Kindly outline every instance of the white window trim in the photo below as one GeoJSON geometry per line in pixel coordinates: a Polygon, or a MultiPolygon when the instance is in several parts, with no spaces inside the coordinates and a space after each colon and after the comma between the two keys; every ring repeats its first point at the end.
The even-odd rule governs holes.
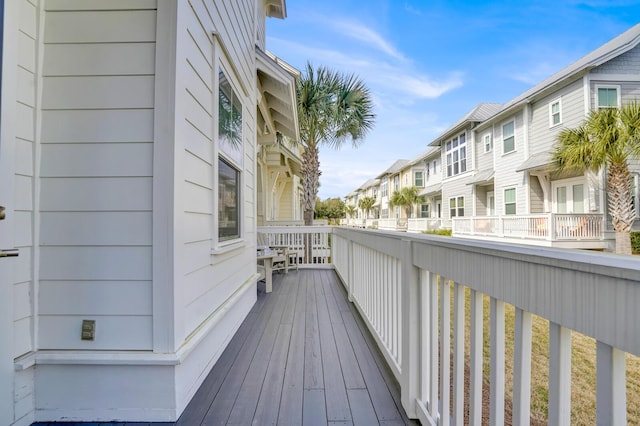
{"type": "Polygon", "coordinates": [[[561,125],[563,121],[562,112],[562,100],[561,98],[557,98],[550,102],[548,107],[549,111],[549,128],[552,128],[561,125]],[[559,114],[559,122],[555,124],[553,122],[553,112],[552,107],[557,103],[559,107],[558,116],[559,114]]]}
{"type": "Polygon", "coordinates": [[[245,150],[245,124],[244,117],[248,116],[246,110],[246,100],[244,88],[239,82],[233,65],[229,60],[224,48],[215,39],[214,49],[213,96],[213,129],[215,141],[213,145],[213,175],[216,182],[213,198],[213,210],[212,215],[213,225],[211,254],[216,255],[224,254],[246,246],[245,234],[246,226],[244,211],[245,175],[244,165],[238,163],[219,149],[218,120],[218,101],[217,96],[219,89],[219,75],[218,70],[222,70],[232,88],[241,100],[243,121],[242,126],[242,152],[240,157],[244,162],[245,150]],[[239,234],[237,238],[224,241],[219,241],[218,230],[219,221],[218,212],[218,203],[217,182],[219,173],[217,161],[222,158],[237,169],[239,182],[238,213],[239,234]]]}
{"type": "Polygon", "coordinates": [[[517,151],[516,146],[516,122],[515,118],[510,120],[503,123],[500,128],[501,128],[501,134],[502,156],[507,155],[517,151]],[[505,152],[504,149],[504,144],[505,140],[504,133],[504,126],[508,125],[509,123],[513,123],[513,141],[514,139],[513,146],[514,146],[513,150],[505,152]]]}
{"type": "Polygon", "coordinates": [[[488,134],[483,135],[482,140],[483,141],[484,153],[488,153],[492,151],[493,149],[493,143],[492,134],[490,133],[486,133],[488,134]],[[489,149],[487,149],[487,146],[489,146],[489,149]],[[488,139],[488,144],[487,142],[488,139]]]}
{"type": "MultiPolygon", "coordinates": [[[[461,198],[463,199],[463,204],[464,202],[464,198],[466,198],[462,195],[458,196],[450,197],[448,199],[448,203],[447,207],[449,212],[449,219],[453,218],[454,217],[466,217],[463,215],[464,216],[459,216],[458,213],[460,207],[458,204],[458,199],[461,198]],[[455,200],[455,208],[456,214],[455,216],[451,216],[451,200],[455,200]]],[[[463,206],[464,209],[467,206],[463,206]]]]}
{"type": "Polygon", "coordinates": [[[611,108],[609,107],[599,107],[599,100],[598,93],[599,89],[616,89],[617,99],[617,105],[618,109],[622,104],[621,93],[621,85],[601,84],[595,84],[595,110],[602,108],[611,108]]]}
{"type": "MultiPolygon", "coordinates": [[[[517,215],[518,205],[518,194],[517,187],[515,186],[511,186],[507,187],[504,187],[503,190],[502,205],[503,209],[502,209],[504,217],[505,216],[515,216],[517,215]],[[514,202],[515,206],[515,210],[516,210],[514,214],[507,214],[506,211],[506,191],[511,190],[512,188],[515,192],[515,200],[514,202]]],[[[494,199],[494,204],[495,202],[495,197],[494,199]]]]}
{"type": "MultiPolygon", "coordinates": [[[[583,195],[584,199],[583,200],[585,209],[588,213],[589,200],[588,189],[589,188],[587,179],[583,176],[574,178],[565,179],[554,181],[551,184],[552,210],[553,213],[557,213],[557,202],[558,204],[557,195],[557,187],[562,186],[571,187],[576,184],[582,184],[584,189],[583,195]]],[[[567,197],[567,203],[570,199],[573,203],[573,194],[567,191],[567,195],[571,194],[571,198],[567,197]]],[[[587,214],[585,213],[565,213],[568,214],[587,214]]]]}
{"type": "Polygon", "coordinates": [[[463,174],[467,172],[470,168],[468,162],[469,151],[467,147],[470,146],[469,140],[467,137],[467,132],[462,132],[447,140],[444,144],[445,150],[445,161],[450,153],[452,157],[451,167],[452,167],[451,175],[449,175],[448,166],[448,159],[446,162],[446,170],[444,174],[446,178],[452,178],[463,174]],[[463,145],[465,148],[465,169],[463,172],[461,169],[462,160],[460,156],[460,152],[463,145]],[[454,152],[458,152],[458,173],[454,173],[454,167],[455,163],[453,160],[453,156],[454,152]],[[452,146],[451,150],[447,150],[446,146],[450,141],[452,144],[454,139],[458,139],[458,145],[454,149],[452,146]],[[465,140],[464,143],[460,143],[460,139],[463,136],[465,140]]]}
{"type": "Polygon", "coordinates": [[[413,182],[414,186],[419,187],[421,188],[425,186],[425,175],[424,171],[418,170],[414,170],[413,175],[413,182]],[[422,185],[418,185],[416,181],[418,172],[422,174],[422,185]]]}

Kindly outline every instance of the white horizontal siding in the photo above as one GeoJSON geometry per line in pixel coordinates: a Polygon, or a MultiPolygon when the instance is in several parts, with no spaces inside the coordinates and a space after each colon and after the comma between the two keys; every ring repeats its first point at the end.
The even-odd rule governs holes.
{"type": "Polygon", "coordinates": [[[45,6],[42,94],[42,124],[40,214],[40,242],[39,343],[45,349],[152,350],[152,214],[156,8],[156,0],[113,1],[101,0],[51,0],[45,6]],[[79,339],[82,319],[96,319],[96,340],[90,342],[79,339]]]}
{"type": "Polygon", "coordinates": [[[66,76],[70,75],[79,76],[139,75],[153,75],[155,68],[155,43],[111,43],[97,44],[48,44],[44,58],[45,76],[66,76]]]}
{"type": "Polygon", "coordinates": [[[152,314],[151,300],[147,297],[151,289],[151,281],[48,281],[44,280],[40,282],[39,299],[46,302],[40,309],[40,315],[93,315],[97,316],[120,315],[141,315],[148,316],[152,314]],[[127,297],[121,297],[124,293],[127,297]]]}
{"type": "Polygon", "coordinates": [[[179,183],[176,202],[182,210],[177,233],[181,246],[177,248],[179,263],[176,267],[182,282],[183,337],[188,336],[243,284],[251,277],[255,270],[255,256],[251,243],[256,221],[251,219],[255,209],[254,205],[256,110],[255,27],[255,3],[250,0],[226,2],[192,0],[179,5],[186,31],[178,39],[177,98],[177,138],[184,152],[178,159],[179,183]],[[243,129],[244,153],[242,175],[242,198],[239,202],[242,219],[243,238],[248,242],[245,248],[212,257],[211,250],[217,231],[213,222],[213,213],[217,191],[217,179],[215,172],[214,135],[218,128],[213,118],[218,96],[213,91],[218,72],[214,54],[224,58],[232,65],[225,69],[234,84],[234,88],[243,105],[243,129]],[[228,55],[221,49],[215,50],[213,33],[218,36],[228,55]]]}
{"type": "Polygon", "coordinates": [[[154,78],[151,76],[81,76],[79,77],[45,77],[43,91],[43,109],[98,109],[153,108],[154,78]]]}
{"type": "Polygon", "coordinates": [[[42,156],[48,160],[42,164],[41,177],[147,177],[152,176],[152,163],[153,145],[149,143],[111,143],[101,144],[95,143],[93,144],[46,144],[42,146],[42,156]]]}
{"type": "MultiPolygon", "coordinates": [[[[44,33],[44,43],[97,43],[120,42],[155,42],[156,27],[155,22],[155,11],[151,10],[85,11],[70,10],[62,12],[51,11],[46,14],[47,23],[44,33]]],[[[112,2],[103,0],[98,3],[104,6],[112,2]]],[[[78,2],[80,9],[85,2],[78,2]]]]}
{"type": "Polygon", "coordinates": [[[149,109],[110,109],[108,110],[48,110],[42,112],[42,143],[80,143],[103,142],[153,142],[153,110],[149,109]]]}
{"type": "MultiPolygon", "coordinates": [[[[150,247],[73,246],[69,247],[45,246],[41,248],[40,276],[42,280],[151,280],[151,270],[150,247]]],[[[45,305],[40,309],[47,309],[45,305]]],[[[46,300],[41,301],[46,304],[46,300]]]]}
{"type": "Polygon", "coordinates": [[[83,350],[152,350],[151,327],[151,316],[99,316],[93,315],[71,316],[52,316],[40,314],[39,329],[39,340],[40,348],[44,350],[61,348],[83,350]],[[81,341],[82,319],[96,320],[96,337],[94,341],[81,341]]]}
{"type": "Polygon", "coordinates": [[[127,210],[140,211],[151,211],[152,199],[151,193],[152,187],[151,178],[48,178],[42,180],[41,207],[43,211],[123,211],[127,210]]]}
{"type": "Polygon", "coordinates": [[[41,244],[48,246],[52,245],[65,246],[150,246],[152,242],[152,212],[117,211],[111,212],[102,211],[100,212],[42,212],[41,217],[41,244]]]}
{"type": "Polygon", "coordinates": [[[90,10],[125,10],[148,9],[155,9],[157,6],[157,0],[79,0],[47,0],[45,7],[47,11],[67,11],[90,10]]]}

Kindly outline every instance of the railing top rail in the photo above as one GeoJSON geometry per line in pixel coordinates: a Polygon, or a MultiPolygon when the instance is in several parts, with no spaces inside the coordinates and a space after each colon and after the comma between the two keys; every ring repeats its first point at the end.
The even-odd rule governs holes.
{"type": "Polygon", "coordinates": [[[433,235],[381,232],[370,230],[335,229],[335,234],[383,252],[402,253],[399,245],[411,244],[411,265],[427,270],[567,327],[633,354],[640,355],[640,334],[637,329],[640,319],[640,258],[636,257],[576,250],[541,247],[459,238],[442,237],[433,235]]]}

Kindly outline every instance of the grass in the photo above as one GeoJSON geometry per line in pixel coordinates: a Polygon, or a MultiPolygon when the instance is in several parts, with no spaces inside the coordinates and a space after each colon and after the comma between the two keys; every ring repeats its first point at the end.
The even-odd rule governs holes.
{"type": "MultiPolygon", "coordinates": [[[[596,340],[572,331],[572,364],[571,425],[595,425],[596,365],[596,340]]],[[[532,325],[532,366],[531,389],[531,424],[547,424],[548,412],[549,346],[549,322],[541,317],[533,316],[532,325]]],[[[505,420],[510,422],[513,387],[513,368],[515,309],[512,305],[505,305],[505,403],[506,411],[505,420]]],[[[640,358],[627,354],[626,358],[627,376],[627,424],[640,424],[640,358]]],[[[484,295],[483,348],[484,358],[483,373],[485,384],[489,384],[490,374],[490,298],[484,295]]],[[[465,357],[468,365],[469,361],[470,299],[470,290],[465,288],[465,315],[466,319],[465,332],[465,357]]]]}
{"type": "Polygon", "coordinates": [[[440,229],[436,230],[431,230],[423,231],[424,234],[428,234],[444,236],[451,236],[452,234],[452,230],[450,229],[440,229]]]}

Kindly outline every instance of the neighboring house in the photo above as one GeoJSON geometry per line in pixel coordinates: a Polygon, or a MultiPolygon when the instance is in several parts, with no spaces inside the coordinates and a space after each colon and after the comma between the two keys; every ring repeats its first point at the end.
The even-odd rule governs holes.
{"type": "MultiPolygon", "coordinates": [[[[442,166],[434,173],[432,164],[425,180],[425,187],[420,193],[433,203],[429,215],[434,218],[433,204],[442,199],[442,218],[446,225],[449,220],[455,236],[502,240],[511,239],[528,244],[576,248],[612,250],[614,238],[611,220],[608,214],[605,185],[606,171],[558,175],[553,169],[550,156],[560,129],[578,127],[593,109],[617,107],[627,102],[640,99],[640,28],[639,24],[505,104],[480,104],[447,129],[429,145],[441,149],[431,154],[441,158],[442,166]]],[[[639,190],[640,162],[636,159],[631,162],[635,206],[640,205],[639,190]]],[[[413,224],[408,230],[418,232],[432,227],[424,224],[413,224]]],[[[386,171],[381,176],[381,188],[390,177],[386,171]]],[[[640,220],[635,220],[634,229],[640,229],[640,220]]]]}
{"type": "Polygon", "coordinates": [[[430,146],[440,148],[441,167],[438,173],[441,178],[441,197],[442,207],[441,216],[448,224],[452,218],[461,216],[470,215],[473,190],[474,185],[493,180],[493,172],[491,168],[479,171],[476,167],[477,156],[476,143],[477,133],[473,130],[480,124],[499,110],[501,104],[489,103],[481,103],[466,114],[432,142],[430,146]]]}
{"type": "MultiPolygon", "coordinates": [[[[617,107],[627,102],[640,99],[640,24],[629,30],[510,101],[502,106],[499,111],[474,129],[477,167],[472,187],[470,219],[454,221],[454,235],[477,236],[484,238],[509,238],[526,239],[528,243],[564,247],[603,249],[612,249],[613,238],[611,220],[608,216],[605,186],[605,171],[559,175],[554,172],[550,154],[561,129],[578,127],[590,111],[599,108],[617,107]]],[[[635,161],[631,164],[636,188],[640,163],[635,161]]],[[[443,193],[450,198],[456,195],[445,186],[443,193]]],[[[640,222],[636,221],[634,229],[640,229],[640,222]]],[[[638,205],[637,194],[635,190],[635,204],[638,205]]]]}
{"type": "Polygon", "coordinates": [[[393,193],[401,189],[401,170],[408,164],[409,160],[397,160],[387,169],[375,178],[380,181],[380,218],[379,225],[380,229],[391,229],[395,230],[402,227],[401,223],[399,224],[397,219],[401,218],[401,208],[390,206],[390,199],[393,193]]]}
{"type": "Polygon", "coordinates": [[[258,88],[261,92],[258,103],[258,121],[257,190],[257,226],[298,223],[302,221],[302,182],[301,177],[302,157],[301,159],[302,147],[299,143],[297,115],[293,110],[296,106],[296,80],[299,76],[299,72],[287,63],[270,53],[258,50],[258,88]]]}
{"type": "Polygon", "coordinates": [[[441,159],[439,147],[429,147],[428,149],[416,157],[410,162],[414,175],[414,185],[421,190],[419,193],[423,200],[422,204],[418,206],[418,210],[414,217],[408,221],[408,232],[417,232],[443,228],[446,224],[442,219],[442,199],[441,195],[442,187],[441,159]]]}
{"type": "MultiPolygon", "coordinates": [[[[27,425],[34,421],[176,421],[256,301],[256,270],[255,251],[259,145],[278,132],[295,140],[297,132],[293,73],[265,52],[265,17],[286,18],[285,0],[191,1],[164,0],[92,1],[13,0],[0,2],[3,8],[0,152],[0,204],[6,207],[6,219],[0,222],[0,249],[19,248],[19,257],[0,257],[0,425],[27,425]]],[[[284,165],[295,172],[295,155],[285,154],[284,165]]]]}

